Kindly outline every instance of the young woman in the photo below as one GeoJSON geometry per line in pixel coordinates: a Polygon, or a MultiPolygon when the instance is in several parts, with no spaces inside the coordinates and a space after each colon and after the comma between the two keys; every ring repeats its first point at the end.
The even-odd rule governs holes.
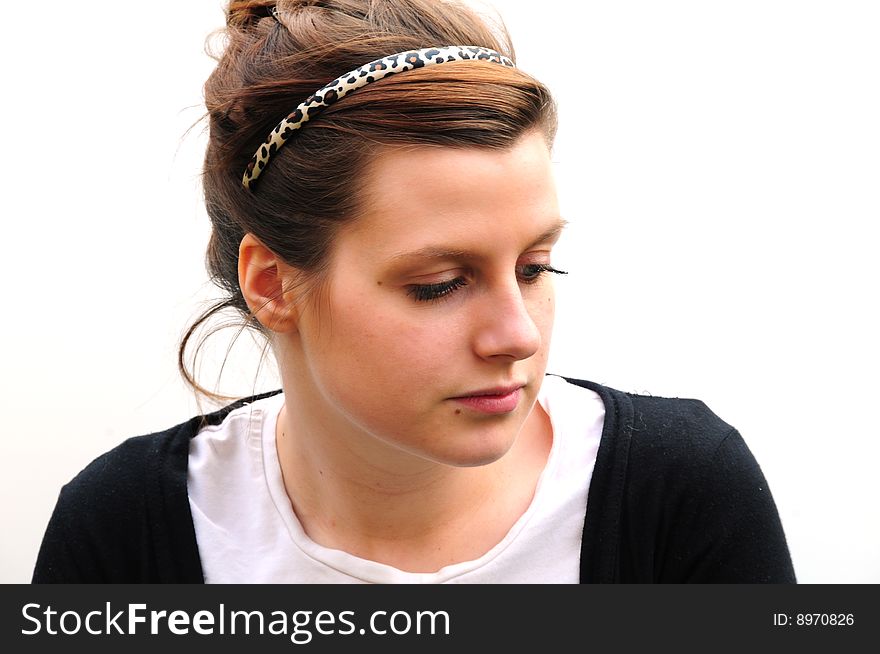
{"type": "Polygon", "coordinates": [[[697,401],[634,396],[589,382],[547,375],[546,364],[554,311],[552,248],[563,230],[549,159],[556,123],[553,100],[545,86],[516,68],[508,39],[459,3],[415,0],[235,1],[228,6],[227,46],[205,88],[211,130],[204,168],[205,201],[214,228],[207,254],[210,274],[228,295],[196,325],[220,310],[235,309],[268,339],[281,371],[282,391],[250,398],[156,434],[131,439],[93,462],[63,489],[45,536],[33,577],[36,582],[610,582],[792,582],[795,578],[778,514],[759,468],[738,433],[697,401]]]}

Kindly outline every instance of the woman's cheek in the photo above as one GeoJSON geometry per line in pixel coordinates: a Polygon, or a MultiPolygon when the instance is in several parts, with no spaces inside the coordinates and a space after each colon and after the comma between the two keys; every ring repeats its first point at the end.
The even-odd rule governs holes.
{"type": "Polygon", "coordinates": [[[451,341],[462,331],[446,317],[440,315],[426,316],[419,306],[409,310],[361,311],[353,312],[350,306],[347,311],[338,310],[337,315],[346,316],[344,323],[339,320],[332,320],[330,337],[322,348],[333,362],[332,367],[343,376],[349,371],[357,377],[360,384],[379,384],[389,389],[415,378],[425,380],[440,370],[450,367],[449,353],[453,347],[451,341]]]}

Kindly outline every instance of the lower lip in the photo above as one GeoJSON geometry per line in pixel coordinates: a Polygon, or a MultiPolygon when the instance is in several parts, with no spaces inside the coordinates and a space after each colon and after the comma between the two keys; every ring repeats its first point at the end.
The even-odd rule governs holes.
{"type": "Polygon", "coordinates": [[[519,403],[521,389],[517,389],[507,394],[503,395],[469,396],[452,398],[457,402],[465,405],[480,412],[490,414],[499,414],[508,413],[514,410],[519,403]]]}

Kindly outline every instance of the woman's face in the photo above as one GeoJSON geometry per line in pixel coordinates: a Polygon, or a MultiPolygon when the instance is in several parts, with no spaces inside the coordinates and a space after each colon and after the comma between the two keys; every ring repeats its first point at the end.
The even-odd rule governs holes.
{"type": "Polygon", "coordinates": [[[369,168],[366,214],[342,229],[333,243],[328,280],[320,300],[302,311],[298,325],[299,354],[295,387],[308,390],[310,412],[319,412],[321,424],[339,434],[353,435],[361,447],[401,453],[456,466],[482,465],[497,460],[511,447],[533,408],[544,375],[554,315],[554,293],[548,270],[552,247],[562,227],[547,145],[540,133],[528,133],[507,151],[429,147],[386,151],[369,168]]]}

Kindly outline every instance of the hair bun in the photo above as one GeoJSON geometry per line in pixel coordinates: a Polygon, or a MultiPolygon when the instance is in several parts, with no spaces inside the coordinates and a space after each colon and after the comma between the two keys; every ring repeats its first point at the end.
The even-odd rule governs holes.
{"type": "Polygon", "coordinates": [[[226,21],[228,26],[243,27],[249,27],[257,23],[264,18],[273,18],[276,5],[276,0],[232,0],[228,5],[226,21]]]}

